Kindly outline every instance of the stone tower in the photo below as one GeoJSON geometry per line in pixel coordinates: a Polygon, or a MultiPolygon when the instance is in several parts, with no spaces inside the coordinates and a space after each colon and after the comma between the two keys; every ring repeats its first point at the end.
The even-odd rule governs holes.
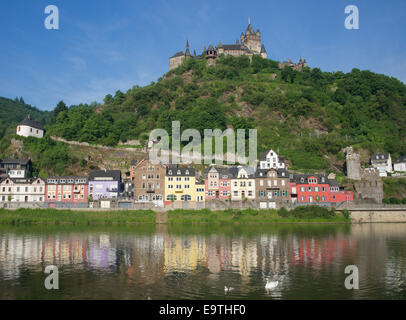
{"type": "Polygon", "coordinates": [[[247,27],[245,35],[242,32],[241,37],[241,43],[247,47],[248,47],[250,51],[254,54],[261,54],[261,34],[259,30],[259,29],[255,32],[251,24],[250,23],[247,27]]]}
{"type": "Polygon", "coordinates": [[[346,156],[347,178],[353,180],[361,180],[361,171],[360,158],[360,154],[354,152],[353,148],[352,147],[348,147],[343,150],[346,154],[346,156]]]}

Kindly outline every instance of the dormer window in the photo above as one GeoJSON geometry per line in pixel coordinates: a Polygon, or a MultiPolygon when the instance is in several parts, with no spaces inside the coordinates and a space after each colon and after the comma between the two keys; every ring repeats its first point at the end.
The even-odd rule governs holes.
{"type": "Polygon", "coordinates": [[[189,170],[186,170],[185,174],[189,175],[189,170]]]}
{"type": "Polygon", "coordinates": [[[172,170],[169,170],[168,173],[170,175],[172,175],[172,170]]]}
{"type": "Polygon", "coordinates": [[[180,175],[181,173],[181,171],[179,170],[177,170],[177,175],[180,175]]]}

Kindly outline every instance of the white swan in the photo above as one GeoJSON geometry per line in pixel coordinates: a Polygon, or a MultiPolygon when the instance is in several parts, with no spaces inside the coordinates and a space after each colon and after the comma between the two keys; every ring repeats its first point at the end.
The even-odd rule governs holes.
{"type": "Polygon", "coordinates": [[[224,286],[224,291],[227,293],[233,290],[235,289],[232,287],[230,287],[224,286]]]}
{"type": "Polygon", "coordinates": [[[279,281],[270,281],[270,279],[268,278],[266,278],[267,282],[265,286],[265,289],[268,290],[272,290],[276,288],[279,284],[279,281]]]}

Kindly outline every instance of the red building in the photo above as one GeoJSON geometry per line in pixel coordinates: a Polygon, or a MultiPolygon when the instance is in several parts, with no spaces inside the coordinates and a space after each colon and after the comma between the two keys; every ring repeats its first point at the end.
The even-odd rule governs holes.
{"type": "Polygon", "coordinates": [[[46,179],[45,192],[45,202],[47,202],[49,207],[87,207],[88,199],[88,177],[80,176],[67,176],[65,177],[50,177],[46,179]]]}
{"type": "Polygon", "coordinates": [[[291,202],[314,204],[321,203],[336,203],[346,201],[353,201],[353,193],[350,191],[345,191],[341,188],[336,180],[330,179],[323,175],[292,175],[290,180],[291,196],[291,202]]]}
{"type": "Polygon", "coordinates": [[[231,176],[229,172],[228,168],[217,168],[213,167],[205,169],[204,173],[205,185],[205,200],[220,199],[225,200],[230,198],[231,194],[231,176]]]}

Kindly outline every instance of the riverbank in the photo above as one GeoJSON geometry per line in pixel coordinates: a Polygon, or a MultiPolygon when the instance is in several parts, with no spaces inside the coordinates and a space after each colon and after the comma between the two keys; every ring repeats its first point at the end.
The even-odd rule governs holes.
{"type": "MultiPolygon", "coordinates": [[[[341,213],[333,210],[320,207],[300,207],[289,211],[285,209],[275,210],[256,210],[252,209],[240,210],[211,211],[206,209],[202,210],[172,210],[167,212],[167,220],[166,224],[234,224],[289,223],[351,223],[347,212],[341,213]]],[[[131,210],[109,211],[89,211],[67,210],[45,209],[26,209],[10,210],[0,209],[0,224],[6,224],[17,225],[42,224],[46,225],[50,224],[91,225],[113,225],[156,224],[156,214],[166,214],[166,213],[157,213],[151,210],[131,210]]]]}

